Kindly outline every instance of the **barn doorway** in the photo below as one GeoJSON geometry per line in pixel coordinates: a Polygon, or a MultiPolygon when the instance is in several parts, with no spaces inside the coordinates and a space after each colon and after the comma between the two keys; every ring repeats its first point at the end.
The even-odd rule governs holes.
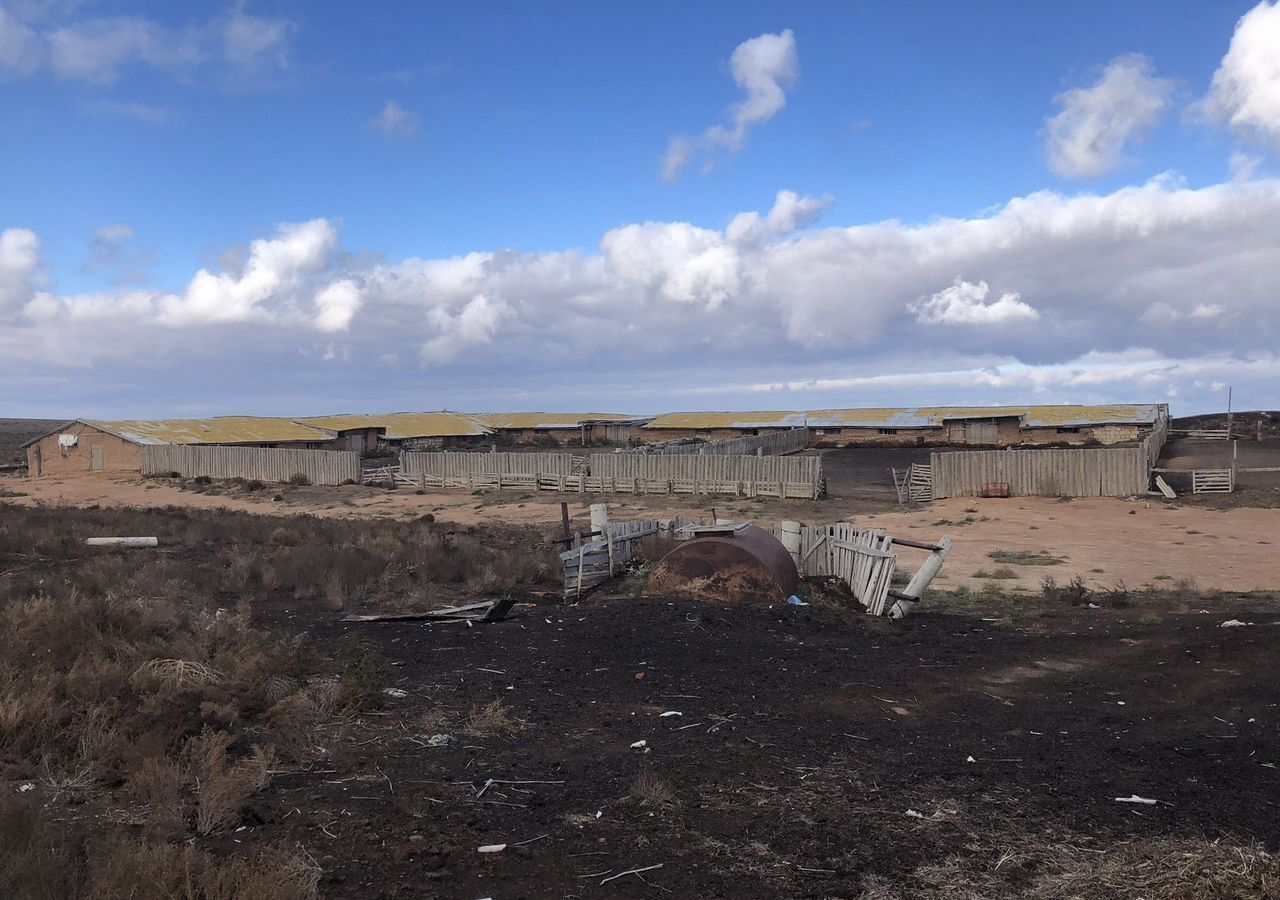
{"type": "Polygon", "coordinates": [[[91,470],[97,472],[102,471],[104,467],[104,461],[103,448],[100,446],[95,446],[91,448],[91,470]]]}

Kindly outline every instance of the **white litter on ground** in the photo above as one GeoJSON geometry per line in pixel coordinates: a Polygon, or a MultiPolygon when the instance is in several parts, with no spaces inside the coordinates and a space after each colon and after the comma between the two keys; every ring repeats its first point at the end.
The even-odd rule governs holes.
{"type": "Polygon", "coordinates": [[[1158,802],[1154,799],[1144,798],[1134,794],[1128,797],[1119,797],[1115,798],[1115,802],[1130,803],[1148,805],[1154,805],[1158,802]]]}

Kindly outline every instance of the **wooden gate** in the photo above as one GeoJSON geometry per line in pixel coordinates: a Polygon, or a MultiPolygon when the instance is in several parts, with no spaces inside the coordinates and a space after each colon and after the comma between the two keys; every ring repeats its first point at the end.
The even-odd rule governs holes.
{"type": "Polygon", "coordinates": [[[1223,469],[1201,469],[1193,470],[1192,474],[1193,494],[1208,493],[1229,493],[1233,491],[1234,484],[1233,473],[1230,468],[1223,469]]]}

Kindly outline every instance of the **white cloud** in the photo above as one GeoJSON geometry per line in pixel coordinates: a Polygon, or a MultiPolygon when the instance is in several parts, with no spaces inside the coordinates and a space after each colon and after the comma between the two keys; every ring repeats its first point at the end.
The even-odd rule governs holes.
{"type": "Polygon", "coordinates": [[[222,48],[225,59],[236,67],[252,67],[268,61],[281,68],[287,67],[288,39],[294,29],[293,23],[284,19],[259,17],[245,13],[242,6],[234,9],[221,28],[222,48]]]}
{"type": "MultiPolygon", "coordinates": [[[[303,295],[314,290],[313,278],[328,267],[338,242],[336,228],[324,218],[304,223],[280,225],[274,238],[253,240],[244,272],[215,274],[203,269],[196,273],[183,295],[167,295],[159,301],[159,323],[177,327],[259,321],[294,311],[303,295]]],[[[332,325],[341,320],[342,306],[338,296],[331,295],[317,320],[332,325]]]]}
{"type": "Polygon", "coordinates": [[[1260,158],[1240,152],[1233,152],[1228,161],[1229,170],[1233,180],[1240,181],[1248,181],[1254,177],[1261,162],[1260,158]]]}
{"type": "Polygon", "coordinates": [[[1022,301],[1016,292],[1003,293],[996,301],[986,303],[990,288],[985,280],[974,284],[957,277],[952,285],[924,299],[907,304],[907,308],[922,325],[997,325],[1038,320],[1040,316],[1034,308],[1022,301]]]}
{"type": "MultiPolygon", "coordinates": [[[[736,83],[744,91],[745,97],[731,108],[729,125],[716,124],[706,129],[698,139],[677,135],[670,140],[662,167],[662,178],[669,183],[677,180],[684,169],[698,153],[711,154],[718,149],[736,152],[742,149],[751,128],[770,119],[786,106],[786,89],[794,84],[800,72],[793,31],[787,29],[777,34],[765,33],[737,45],[730,58],[730,69],[736,83]]],[[[713,158],[708,156],[705,167],[713,165],[713,158]]]]}
{"type": "Polygon", "coordinates": [[[47,35],[50,67],[62,78],[107,82],[117,79],[121,67],[132,64],[143,64],[160,69],[175,69],[198,64],[205,57],[197,35],[192,31],[174,31],[142,18],[93,19],[57,29],[47,35]]]}
{"type": "Polygon", "coordinates": [[[294,28],[286,19],[255,17],[244,12],[242,5],[237,5],[225,16],[172,28],[144,16],[74,19],[57,26],[46,25],[34,10],[27,10],[25,19],[0,7],[0,68],[27,75],[45,67],[60,78],[101,83],[113,83],[129,67],[145,67],[186,75],[201,67],[217,66],[232,74],[287,67],[288,39],[294,28]]]}
{"type": "Polygon", "coordinates": [[[27,229],[11,228],[0,231],[0,322],[25,303],[34,289],[39,269],[39,239],[35,233],[27,229]]]}
{"type": "Polygon", "coordinates": [[[1091,87],[1069,89],[1053,98],[1063,110],[1046,121],[1046,149],[1050,168],[1059,175],[1074,178],[1095,178],[1114,170],[1124,161],[1124,150],[1129,143],[1141,140],[1169,109],[1174,81],[1155,77],[1152,62],[1140,53],[1114,58],[1091,87]]]}
{"type": "Polygon", "coordinates": [[[379,114],[367,123],[370,128],[381,132],[388,137],[409,136],[416,134],[419,127],[419,116],[415,113],[406,110],[393,101],[387,100],[379,114]]]}
{"type": "Polygon", "coordinates": [[[1202,109],[1210,118],[1228,125],[1238,133],[1280,146],[1280,5],[1264,0],[1239,19],[1228,50],[1213,77],[1211,87],[1202,109]]]}
{"type": "Polygon", "coordinates": [[[36,34],[3,7],[0,7],[0,70],[9,69],[21,72],[28,72],[35,68],[39,61],[40,50],[36,34]]]}
{"type": "Polygon", "coordinates": [[[757,241],[768,238],[784,236],[813,221],[835,201],[829,195],[818,198],[801,196],[791,191],[783,190],[776,193],[774,206],[764,218],[756,211],[740,213],[732,219],[725,231],[726,238],[731,241],[757,241]]]}
{"type": "MultiPolygon", "coordinates": [[[[220,370],[297,375],[295,366],[319,365],[318,335],[341,335],[341,351],[324,371],[344,372],[376,400],[387,385],[351,368],[363,361],[389,359],[407,375],[423,364],[446,369],[450,387],[505,384],[491,402],[511,406],[513,391],[536,391],[553,379],[566,399],[614,378],[605,406],[641,411],[665,407],[664,391],[702,385],[719,398],[745,384],[815,381],[836,405],[854,402],[830,382],[856,363],[864,383],[862,403],[891,403],[908,391],[940,403],[948,389],[969,390],[940,374],[968,367],[990,371],[973,381],[974,402],[1025,392],[1035,379],[1014,369],[1057,373],[1041,387],[1051,396],[1135,399],[1147,382],[1100,381],[1117,353],[1129,367],[1150,359],[1181,361],[1154,396],[1173,386],[1198,397],[1186,374],[1201,360],[1266,359],[1280,343],[1280,314],[1272,288],[1280,279],[1280,180],[1265,179],[1192,188],[1166,177],[1103,195],[1036,192],[977,217],[805,228],[827,201],[780,190],[770,211],[741,214],[721,230],[678,221],[626,224],[603,234],[595,249],[549,252],[494,251],[378,262],[341,248],[335,223],[324,219],[284,226],[251,244],[241,263],[200,272],[177,290],[137,288],[67,296],[42,283],[36,235],[12,228],[0,243],[0,295],[11,318],[0,326],[0,381],[24,378],[34,362],[51,376],[64,367],[94,366],[139,377],[159,360],[220,370]],[[653,395],[637,408],[625,399],[644,389],[653,395]]],[[[1226,379],[1216,361],[1204,382],[1226,379]]]]}
{"type": "Polygon", "coordinates": [[[441,307],[431,310],[429,318],[438,334],[424,345],[422,355],[427,362],[437,364],[449,363],[456,359],[463,350],[491,343],[501,322],[513,313],[503,301],[493,301],[479,293],[471,299],[455,314],[441,307]]]}
{"type": "Polygon", "coordinates": [[[328,285],[319,291],[314,298],[317,311],[315,318],[315,327],[322,332],[346,331],[362,302],[362,298],[359,286],[352,279],[344,279],[328,285]]]}

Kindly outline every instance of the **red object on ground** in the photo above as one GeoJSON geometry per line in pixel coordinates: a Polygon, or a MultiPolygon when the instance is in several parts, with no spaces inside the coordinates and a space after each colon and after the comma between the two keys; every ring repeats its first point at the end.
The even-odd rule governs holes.
{"type": "Polygon", "coordinates": [[[1001,482],[984,484],[980,489],[979,496],[983,498],[1010,498],[1010,484],[1001,482]]]}

